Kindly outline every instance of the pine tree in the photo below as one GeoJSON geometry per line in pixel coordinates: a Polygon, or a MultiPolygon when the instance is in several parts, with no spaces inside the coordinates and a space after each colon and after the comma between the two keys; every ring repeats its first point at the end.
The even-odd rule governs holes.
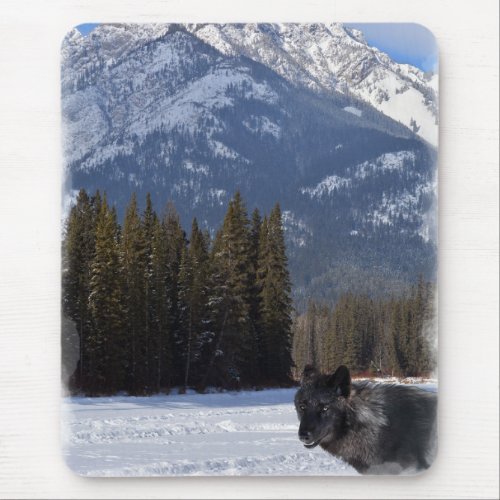
{"type": "Polygon", "coordinates": [[[184,247],[182,252],[179,275],[179,309],[180,315],[179,328],[179,332],[176,343],[176,353],[181,363],[182,373],[180,375],[182,381],[180,393],[184,393],[189,382],[189,378],[192,359],[192,355],[193,345],[195,341],[193,323],[192,298],[193,276],[193,268],[188,248],[184,247]]]}
{"type": "Polygon", "coordinates": [[[394,300],[392,304],[390,315],[390,327],[391,335],[394,340],[395,350],[397,362],[397,368],[399,373],[405,372],[407,364],[406,359],[406,347],[405,322],[402,300],[394,300]]]}
{"type": "Polygon", "coordinates": [[[332,325],[331,324],[331,316],[329,308],[326,304],[320,304],[318,308],[318,315],[316,331],[316,345],[318,364],[320,370],[324,372],[328,372],[328,361],[329,361],[326,349],[328,338],[331,332],[332,325]]]}
{"type": "Polygon", "coordinates": [[[199,229],[196,219],[193,219],[189,248],[184,248],[181,259],[179,278],[180,335],[177,345],[177,352],[184,364],[182,389],[184,391],[188,385],[199,385],[205,359],[203,355],[206,344],[210,342],[212,338],[209,325],[210,321],[208,306],[208,251],[205,237],[199,229]]]}
{"type": "Polygon", "coordinates": [[[213,287],[210,302],[213,314],[212,318],[216,339],[202,387],[215,378],[220,385],[233,388],[253,382],[252,373],[255,367],[256,355],[252,350],[253,346],[250,319],[250,299],[249,220],[240,194],[238,191],[229,204],[222,228],[217,234],[212,251],[213,287]]]}
{"type": "Polygon", "coordinates": [[[294,361],[293,376],[293,380],[299,380],[305,366],[307,364],[305,342],[306,337],[304,333],[305,327],[304,328],[305,314],[301,315],[297,315],[293,318],[292,329],[292,357],[294,361]]]}
{"type": "Polygon", "coordinates": [[[317,333],[318,307],[315,301],[309,300],[306,315],[305,333],[307,340],[307,363],[319,368],[319,359],[318,344],[317,333]]]}
{"type": "Polygon", "coordinates": [[[263,291],[267,275],[267,268],[269,260],[269,243],[268,239],[269,233],[269,222],[266,214],[260,223],[259,230],[258,243],[257,262],[255,274],[255,290],[257,297],[253,299],[255,305],[259,306],[255,315],[258,319],[259,344],[258,345],[258,357],[260,373],[260,377],[264,383],[268,383],[270,377],[268,365],[269,363],[269,354],[271,347],[269,339],[267,335],[268,328],[264,321],[263,310],[263,291]]]}
{"type": "Polygon", "coordinates": [[[202,376],[207,366],[207,352],[211,345],[214,335],[212,328],[209,301],[211,287],[209,261],[209,252],[210,240],[207,233],[203,234],[199,228],[196,219],[193,219],[189,248],[189,253],[190,263],[192,267],[192,280],[190,298],[191,321],[193,334],[192,337],[191,360],[192,367],[191,380],[193,384],[200,385],[202,376]]]}
{"type": "Polygon", "coordinates": [[[111,394],[122,388],[124,372],[124,313],[120,279],[122,269],[120,263],[118,241],[119,229],[116,220],[116,213],[108,207],[105,196],[100,204],[96,222],[95,237],[95,253],[91,266],[89,305],[91,316],[91,330],[86,351],[88,370],[88,375],[84,390],[88,394],[111,394]]]}
{"type": "Polygon", "coordinates": [[[377,309],[376,322],[376,334],[373,345],[371,366],[377,374],[394,376],[398,369],[398,364],[395,339],[394,334],[391,330],[391,316],[393,307],[393,300],[386,303],[379,302],[377,309]]]}
{"type": "Polygon", "coordinates": [[[322,365],[322,370],[328,373],[333,373],[339,365],[339,364],[335,358],[338,357],[337,353],[339,349],[338,348],[340,341],[337,329],[337,323],[334,309],[328,308],[327,325],[327,329],[321,345],[322,355],[323,360],[322,365]]]}
{"type": "Polygon", "coordinates": [[[418,282],[413,288],[410,299],[411,317],[412,317],[410,347],[410,375],[417,375],[430,373],[434,368],[432,345],[428,336],[428,331],[434,320],[435,314],[433,308],[433,295],[431,286],[420,276],[418,282]]]}
{"type": "Polygon", "coordinates": [[[261,299],[260,294],[261,290],[257,275],[259,262],[259,251],[262,221],[259,210],[255,208],[252,214],[251,224],[249,236],[249,286],[250,296],[249,310],[251,344],[251,352],[255,353],[255,364],[252,368],[252,375],[255,383],[262,383],[264,375],[264,365],[265,361],[262,346],[262,331],[263,327],[261,313],[261,299]]]}
{"type": "Polygon", "coordinates": [[[333,334],[329,342],[330,358],[329,360],[330,364],[334,369],[344,363],[344,355],[346,343],[346,331],[348,326],[346,323],[346,296],[341,296],[333,312],[332,318],[333,330],[333,334]]]}
{"type": "Polygon", "coordinates": [[[408,325],[408,337],[407,342],[408,354],[407,352],[408,362],[407,375],[414,376],[418,374],[420,361],[421,347],[421,336],[423,324],[422,318],[423,306],[423,297],[419,286],[413,288],[406,305],[407,309],[408,325]]]}
{"type": "Polygon", "coordinates": [[[157,332],[155,329],[155,309],[153,303],[153,245],[154,231],[157,221],[157,216],[153,208],[150,193],[147,193],[146,200],[146,206],[142,216],[142,227],[144,242],[144,266],[145,272],[144,276],[145,284],[145,324],[144,337],[145,355],[146,383],[149,390],[157,386],[156,367],[157,369],[157,349],[158,345],[157,332]]]}
{"type": "Polygon", "coordinates": [[[145,235],[141,220],[138,214],[136,197],[134,192],[125,215],[121,245],[121,250],[123,269],[123,289],[124,303],[127,319],[127,341],[129,348],[127,387],[132,394],[144,394],[148,392],[147,339],[146,335],[148,323],[148,313],[146,305],[147,267],[145,235]]]}
{"type": "Polygon", "coordinates": [[[422,290],[421,292],[423,297],[420,313],[422,317],[422,321],[420,335],[421,344],[420,363],[420,371],[424,374],[430,375],[436,369],[436,364],[437,328],[437,320],[435,306],[435,299],[436,289],[429,283],[422,282],[420,285],[422,290]]]}
{"type": "Polygon", "coordinates": [[[157,391],[169,389],[171,377],[172,352],[169,325],[169,302],[168,285],[167,238],[164,224],[156,217],[153,224],[151,251],[151,275],[149,281],[149,300],[151,307],[151,325],[150,360],[151,386],[157,391]]]}
{"type": "Polygon", "coordinates": [[[351,294],[347,294],[345,301],[343,309],[342,307],[344,334],[344,350],[342,363],[348,366],[351,371],[356,371],[359,369],[357,360],[358,360],[360,345],[358,335],[356,328],[355,315],[355,303],[354,298],[351,294]]]}
{"type": "Polygon", "coordinates": [[[172,363],[171,378],[167,385],[177,384],[181,384],[183,380],[182,376],[184,368],[182,361],[177,351],[177,347],[181,335],[179,299],[179,276],[181,259],[183,250],[186,245],[186,237],[180,223],[179,217],[172,203],[168,203],[167,206],[163,224],[166,238],[166,267],[165,272],[167,300],[167,326],[170,336],[170,348],[172,363]]]}
{"type": "Polygon", "coordinates": [[[93,203],[83,188],[78,195],[76,203],[71,209],[66,225],[65,235],[62,252],[63,263],[62,278],[62,309],[65,316],[72,320],[75,326],[79,340],[78,350],[79,358],[76,369],[72,376],[70,385],[74,389],[84,389],[87,380],[88,372],[87,356],[86,352],[89,332],[90,318],[88,299],[90,291],[91,263],[94,257],[95,249],[95,215],[93,203]]]}
{"type": "Polygon", "coordinates": [[[290,379],[293,362],[291,356],[291,315],[292,311],[291,294],[291,285],[287,267],[287,260],[280,208],[278,203],[272,211],[268,221],[262,225],[258,270],[257,274],[260,287],[261,309],[261,314],[263,325],[263,333],[262,337],[265,350],[265,360],[266,374],[269,380],[279,383],[287,383],[290,379]]]}

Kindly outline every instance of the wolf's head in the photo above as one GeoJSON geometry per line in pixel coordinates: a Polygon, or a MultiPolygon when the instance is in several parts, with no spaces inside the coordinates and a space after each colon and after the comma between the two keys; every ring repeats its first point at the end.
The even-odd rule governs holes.
{"type": "Polygon", "coordinates": [[[300,423],[298,435],[303,444],[308,448],[312,448],[323,442],[332,441],[340,434],[345,423],[346,413],[346,406],[351,390],[351,377],[347,367],[341,366],[331,375],[320,374],[314,367],[307,365],[304,369],[300,388],[295,395],[295,406],[300,423]]]}

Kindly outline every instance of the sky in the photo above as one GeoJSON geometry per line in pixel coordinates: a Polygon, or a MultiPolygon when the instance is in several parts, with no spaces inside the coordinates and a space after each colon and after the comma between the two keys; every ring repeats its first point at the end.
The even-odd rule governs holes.
{"type": "Polygon", "coordinates": [[[363,32],[365,38],[369,45],[373,46],[386,53],[396,62],[410,64],[423,70],[436,72],[438,68],[438,49],[436,41],[433,35],[428,29],[421,25],[414,23],[346,23],[345,26],[356,28],[363,32]]]}
{"type": "Polygon", "coordinates": [[[86,24],[81,24],[75,27],[80,31],[80,32],[82,35],[87,36],[97,25],[98,27],[98,23],[84,23],[86,24]]]}
{"type": "MultiPolygon", "coordinates": [[[[438,49],[435,38],[429,30],[421,25],[413,23],[346,23],[345,26],[356,28],[363,32],[366,40],[369,44],[388,54],[395,62],[411,64],[423,70],[436,72],[438,65],[438,49]]],[[[98,24],[96,23],[85,23],[77,26],[77,29],[85,36],[93,30],[98,24]]]]}

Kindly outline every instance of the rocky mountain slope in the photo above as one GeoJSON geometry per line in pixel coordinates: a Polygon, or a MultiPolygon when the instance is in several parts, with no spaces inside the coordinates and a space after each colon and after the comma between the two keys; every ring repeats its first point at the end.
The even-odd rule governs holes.
{"type": "Polygon", "coordinates": [[[226,54],[240,53],[264,64],[294,84],[328,92],[337,91],[355,96],[373,106],[386,115],[402,123],[433,145],[437,145],[437,75],[429,75],[410,65],[396,63],[386,54],[374,47],[370,47],[359,30],[351,29],[337,23],[329,24],[257,24],[193,25],[188,28],[201,39],[226,54]]]}

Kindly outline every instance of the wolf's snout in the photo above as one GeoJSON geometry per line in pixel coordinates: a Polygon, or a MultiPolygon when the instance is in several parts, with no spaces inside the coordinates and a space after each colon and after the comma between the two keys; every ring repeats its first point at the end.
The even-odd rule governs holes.
{"type": "Polygon", "coordinates": [[[299,439],[303,442],[307,444],[309,444],[312,440],[312,433],[309,431],[301,429],[299,429],[299,439]]]}

